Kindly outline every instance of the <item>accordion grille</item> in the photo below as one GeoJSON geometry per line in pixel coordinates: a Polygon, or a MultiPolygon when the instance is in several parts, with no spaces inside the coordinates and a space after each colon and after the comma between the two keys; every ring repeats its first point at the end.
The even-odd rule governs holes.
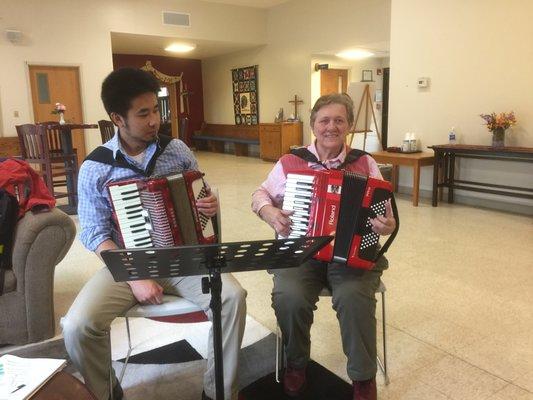
{"type": "Polygon", "coordinates": [[[159,191],[155,192],[141,191],[140,195],[143,206],[148,211],[151,228],[150,236],[155,247],[160,247],[173,246],[174,242],[171,227],[169,222],[164,200],[162,193],[159,191]]]}

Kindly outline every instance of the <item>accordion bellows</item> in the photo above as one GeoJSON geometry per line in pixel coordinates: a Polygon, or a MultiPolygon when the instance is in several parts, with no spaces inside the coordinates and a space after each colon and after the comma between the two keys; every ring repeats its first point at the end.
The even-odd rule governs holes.
{"type": "Polygon", "coordinates": [[[172,174],[167,176],[143,179],[136,179],[109,183],[108,188],[114,212],[114,217],[125,248],[164,247],[180,245],[192,245],[202,243],[215,243],[217,239],[212,219],[200,213],[196,208],[196,200],[208,196],[208,190],[202,173],[198,171],[187,171],[180,174],[172,174]]]}

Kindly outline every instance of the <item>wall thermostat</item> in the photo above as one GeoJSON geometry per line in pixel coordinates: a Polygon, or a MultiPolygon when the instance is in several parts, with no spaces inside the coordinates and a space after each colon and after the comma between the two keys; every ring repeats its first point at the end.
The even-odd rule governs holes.
{"type": "Polygon", "coordinates": [[[418,78],[417,82],[417,86],[420,88],[427,88],[429,85],[429,78],[425,77],[421,77],[423,78],[418,78]]]}

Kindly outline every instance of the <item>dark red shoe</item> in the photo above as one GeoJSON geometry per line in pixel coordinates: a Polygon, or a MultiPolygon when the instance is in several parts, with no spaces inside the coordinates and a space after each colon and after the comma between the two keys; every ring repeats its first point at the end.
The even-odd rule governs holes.
{"type": "Polygon", "coordinates": [[[285,394],[290,397],[297,397],[302,394],[305,389],[306,383],[306,368],[294,368],[288,365],[284,373],[283,382],[283,386],[285,394]]]}
{"type": "Polygon", "coordinates": [[[377,400],[377,390],[375,378],[364,381],[353,381],[353,400],[377,400]]]}

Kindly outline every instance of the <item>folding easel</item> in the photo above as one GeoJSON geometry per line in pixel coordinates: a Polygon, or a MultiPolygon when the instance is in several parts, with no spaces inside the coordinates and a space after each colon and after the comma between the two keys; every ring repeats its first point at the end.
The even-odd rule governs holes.
{"type": "Polygon", "coordinates": [[[376,131],[377,137],[381,147],[382,147],[381,136],[379,131],[375,114],[370,93],[370,88],[369,84],[366,84],[360,101],[354,122],[352,130],[349,134],[350,135],[349,140],[347,139],[348,145],[352,146],[354,134],[359,133],[364,133],[363,146],[364,151],[366,146],[367,133],[373,131],[370,128],[371,119],[370,121],[370,110],[376,131]],[[364,114],[364,122],[363,129],[357,129],[359,120],[362,109],[364,114]]]}

